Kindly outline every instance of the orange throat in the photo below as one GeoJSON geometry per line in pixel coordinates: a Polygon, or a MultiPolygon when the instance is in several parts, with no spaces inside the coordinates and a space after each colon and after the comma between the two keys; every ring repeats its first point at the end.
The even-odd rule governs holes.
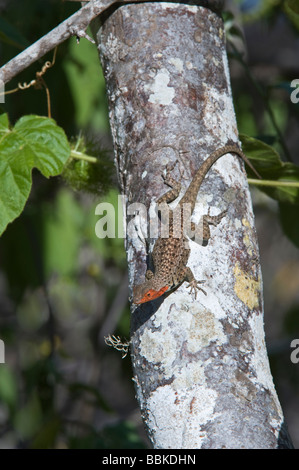
{"type": "Polygon", "coordinates": [[[155,299],[163,295],[169,288],[169,286],[164,286],[158,291],[157,291],[153,289],[148,290],[141,300],[138,302],[135,303],[139,304],[144,303],[155,299]]]}

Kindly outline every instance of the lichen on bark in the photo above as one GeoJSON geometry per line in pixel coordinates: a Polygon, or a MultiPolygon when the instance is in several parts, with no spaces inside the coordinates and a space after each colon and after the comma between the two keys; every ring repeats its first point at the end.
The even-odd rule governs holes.
{"type": "MultiPolygon", "coordinates": [[[[200,204],[194,213],[194,221],[211,206],[211,216],[228,208],[228,214],[217,227],[212,227],[212,237],[206,248],[190,242],[191,254],[188,264],[198,279],[205,279],[206,298],[202,293],[195,302],[184,284],[168,296],[132,309],[131,334],[131,352],[137,397],[148,433],[154,448],[276,448],[283,423],[283,416],[273,383],[264,340],[262,288],[261,273],[251,200],[244,170],[237,157],[227,155],[219,160],[210,171],[200,191],[200,204]]],[[[111,127],[120,186],[129,203],[138,201],[149,207],[166,189],[161,176],[168,162],[179,161],[173,175],[180,180],[185,191],[201,162],[213,151],[230,141],[239,142],[231,92],[222,18],[207,8],[194,5],[155,2],[122,6],[110,13],[100,27],[95,27],[98,46],[106,79],[111,127]]],[[[139,238],[128,237],[126,244],[129,263],[130,285],[141,282],[146,271],[147,249],[143,236],[145,220],[140,216],[139,238]]]]}

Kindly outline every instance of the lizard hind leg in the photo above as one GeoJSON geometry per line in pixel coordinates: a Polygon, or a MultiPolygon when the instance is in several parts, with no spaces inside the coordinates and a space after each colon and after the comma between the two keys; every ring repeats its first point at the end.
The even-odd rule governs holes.
{"type": "Polygon", "coordinates": [[[215,216],[210,216],[210,207],[207,215],[203,216],[205,218],[205,222],[209,224],[210,225],[217,226],[221,221],[223,217],[227,214],[227,210],[222,211],[221,213],[215,216]]]}
{"type": "Polygon", "coordinates": [[[211,236],[210,231],[210,225],[216,226],[220,223],[222,219],[226,214],[227,210],[222,211],[221,213],[215,216],[210,216],[210,209],[209,207],[208,214],[203,216],[198,224],[191,222],[191,234],[190,238],[200,245],[206,246],[211,236]]]}

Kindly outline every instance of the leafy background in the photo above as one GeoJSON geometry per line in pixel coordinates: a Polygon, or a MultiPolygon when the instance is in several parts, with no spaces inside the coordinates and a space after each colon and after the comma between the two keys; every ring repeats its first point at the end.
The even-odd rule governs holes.
{"type": "MultiPolygon", "coordinates": [[[[103,337],[109,333],[129,337],[129,314],[125,252],[122,239],[98,239],[95,234],[95,206],[102,201],[112,202],[117,210],[117,186],[111,165],[112,155],[104,81],[95,47],[87,41],[73,38],[58,47],[55,65],[44,76],[50,92],[53,118],[65,131],[59,138],[59,150],[55,151],[57,167],[49,171],[33,153],[36,143],[26,137],[26,154],[31,163],[26,192],[30,195],[21,215],[8,226],[0,240],[0,337],[5,343],[6,364],[0,364],[0,448],[142,448],[148,445],[135,399],[130,358],[121,359],[121,353],[105,345],[103,337]],[[85,161],[72,161],[62,176],[46,178],[51,174],[59,173],[70,149],[65,136],[75,147],[98,158],[100,163],[96,174],[85,161]],[[85,144],[81,143],[80,133],[85,136],[85,144]],[[86,181],[93,193],[86,192],[86,181]],[[100,188],[93,183],[100,180],[100,188]]],[[[290,82],[299,76],[298,18],[296,14],[296,2],[244,0],[229,3],[230,14],[226,14],[233,94],[240,133],[260,139],[260,144],[251,138],[243,137],[244,147],[255,161],[255,153],[266,155],[266,162],[254,162],[265,179],[283,178],[298,182],[299,146],[298,117],[299,105],[290,101],[290,82]],[[240,24],[245,38],[245,45],[240,36],[240,24]]],[[[264,281],[266,339],[275,383],[295,447],[299,447],[299,365],[290,361],[290,340],[299,337],[299,207],[298,188],[264,188],[263,192],[251,185],[260,248],[264,281]]],[[[76,10],[79,4],[58,0],[0,0],[0,66],[76,10]]],[[[32,88],[8,95],[0,111],[8,114],[12,132],[19,136],[30,121],[37,126],[49,126],[54,136],[57,129],[47,119],[23,115],[47,116],[46,91],[32,88]]],[[[14,89],[18,82],[30,82],[46,60],[53,60],[51,53],[10,82],[6,89],[14,89]]],[[[0,119],[0,137],[9,124],[3,113],[0,119]]],[[[0,184],[0,202],[9,196],[9,189],[0,184]]],[[[0,175],[8,173],[0,157],[0,175]]],[[[17,155],[12,152],[10,162],[12,169],[17,155]]]]}

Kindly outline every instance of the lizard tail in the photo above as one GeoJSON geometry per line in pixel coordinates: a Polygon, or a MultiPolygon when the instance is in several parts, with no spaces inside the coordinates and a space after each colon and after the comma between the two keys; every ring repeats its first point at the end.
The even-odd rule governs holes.
{"type": "Polygon", "coordinates": [[[249,161],[246,156],[242,151],[237,145],[227,145],[218,149],[209,156],[202,164],[195,175],[188,189],[185,194],[181,199],[180,204],[191,203],[191,208],[192,212],[193,212],[198,192],[203,181],[207,173],[214,163],[221,157],[229,153],[235,153],[249,166],[259,179],[262,178],[249,161]]]}

